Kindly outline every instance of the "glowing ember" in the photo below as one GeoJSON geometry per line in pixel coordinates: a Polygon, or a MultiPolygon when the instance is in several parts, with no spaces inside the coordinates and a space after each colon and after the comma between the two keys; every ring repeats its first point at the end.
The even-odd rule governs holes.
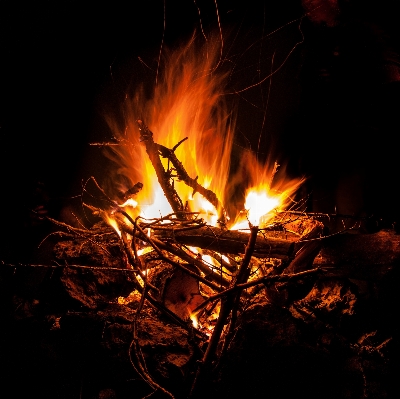
{"type": "Polygon", "coordinates": [[[190,316],[191,322],[192,320],[193,326],[194,328],[198,328],[199,324],[198,326],[198,320],[196,315],[195,314],[191,314],[190,316]]]}
{"type": "Polygon", "coordinates": [[[154,249],[151,247],[145,247],[145,248],[137,250],[137,252],[138,256],[142,256],[153,251],[154,249]]]}
{"type": "Polygon", "coordinates": [[[210,256],[208,255],[202,255],[202,257],[203,261],[211,267],[217,262],[210,256]]]}

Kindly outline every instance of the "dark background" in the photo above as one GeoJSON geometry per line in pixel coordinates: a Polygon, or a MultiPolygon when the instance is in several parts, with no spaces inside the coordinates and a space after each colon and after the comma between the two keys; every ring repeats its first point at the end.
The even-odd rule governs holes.
{"type": "MultiPolygon", "coordinates": [[[[17,234],[26,223],[32,209],[39,204],[38,184],[45,189],[47,198],[66,198],[80,193],[81,182],[90,176],[105,173],[99,149],[89,146],[90,142],[107,141],[111,136],[103,119],[104,110],[114,106],[116,110],[125,97],[140,81],[154,82],[154,70],[146,68],[139,60],[154,68],[162,40],[165,46],[174,47],[189,37],[195,29],[199,29],[199,9],[205,33],[219,29],[214,0],[184,0],[115,1],[86,1],[4,1],[0,2],[1,108],[0,121],[2,209],[5,225],[11,225],[13,234],[17,234]]],[[[334,123],[333,112],[316,122],[309,104],[302,108],[308,96],[303,94],[305,81],[301,71],[305,49],[318,34],[314,32],[298,45],[278,73],[254,89],[228,96],[230,101],[238,106],[238,128],[234,146],[259,152],[261,159],[272,153],[284,163],[291,159],[289,170],[293,175],[321,171],[320,163],[326,154],[318,157],[318,166],[314,167],[301,158],[310,159],[310,148],[326,148],[335,138],[319,133],[334,123]]],[[[297,20],[305,14],[300,1],[237,1],[219,0],[217,4],[227,54],[234,63],[234,71],[229,82],[229,89],[240,90],[257,81],[269,71],[282,63],[301,37],[297,20]]],[[[379,24],[395,43],[399,36],[392,2],[379,0],[368,6],[357,0],[352,2],[352,14],[355,19],[379,24]]],[[[390,133],[381,140],[390,142],[379,145],[379,154],[373,162],[380,165],[387,159],[386,148],[390,148],[389,159],[396,159],[395,144],[390,133]]],[[[340,151],[349,144],[333,146],[328,162],[341,156],[340,151]]],[[[396,161],[389,164],[391,172],[384,180],[386,186],[393,178],[396,161]]],[[[335,102],[340,103],[348,95],[335,92],[335,102]]],[[[364,140],[365,132],[358,132],[355,142],[364,140]]],[[[368,83],[369,77],[364,74],[359,81],[368,83]]],[[[347,130],[339,140],[347,138],[347,130]]],[[[353,140],[349,148],[356,148],[353,140]]],[[[56,217],[58,205],[53,210],[56,217]]]]}

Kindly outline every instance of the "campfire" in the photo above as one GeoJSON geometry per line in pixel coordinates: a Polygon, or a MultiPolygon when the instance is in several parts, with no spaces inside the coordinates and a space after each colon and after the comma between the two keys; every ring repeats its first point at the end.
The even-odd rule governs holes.
{"type": "Polygon", "coordinates": [[[127,104],[125,124],[122,131],[111,118],[109,122],[116,141],[108,146],[108,156],[116,163],[116,170],[110,181],[111,195],[94,180],[104,205],[100,209],[85,203],[87,208],[99,216],[115,230],[121,240],[128,268],[133,270],[136,291],[154,307],[186,329],[190,320],[199,337],[210,337],[201,367],[208,367],[218,356],[217,345],[222,339],[225,351],[235,330],[237,317],[246,301],[256,292],[268,286],[267,295],[274,290],[277,282],[300,279],[319,270],[308,267],[316,254],[323,228],[321,223],[299,214],[286,212],[297,205],[291,198],[303,180],[288,181],[283,175],[276,179],[279,164],[262,164],[248,152],[244,155],[238,172],[233,177],[229,172],[234,128],[232,111],[228,111],[223,99],[224,76],[216,70],[218,53],[212,54],[203,49],[199,51],[191,42],[186,48],[170,55],[165,73],[155,90],[154,98],[143,109],[140,94],[127,104]],[[246,193],[243,207],[232,215],[226,209],[233,209],[229,196],[236,188],[246,193]],[[153,283],[163,272],[165,277],[161,288],[153,283]],[[134,115],[139,113],[146,118],[139,119],[134,115]]]}
{"type": "MultiPolygon", "coordinates": [[[[105,149],[114,166],[105,182],[100,182],[92,177],[85,183],[82,197],[84,211],[97,220],[89,229],[52,219],[62,239],[53,247],[57,263],[46,267],[62,272],[59,279],[68,295],[86,309],[98,312],[99,303],[121,306],[112,316],[129,324],[132,333],[128,350],[130,364],[151,389],[170,397],[203,397],[214,374],[228,369],[226,361],[232,358],[246,318],[262,309],[279,309],[279,320],[292,332],[295,326],[286,320],[288,315],[307,324],[329,315],[327,324],[354,314],[355,286],[363,287],[364,273],[370,273],[368,279],[386,275],[391,269],[393,261],[387,262],[388,250],[398,260],[398,240],[389,232],[361,239],[356,235],[347,235],[343,242],[330,240],[324,221],[334,216],[305,213],[302,199],[294,199],[303,179],[287,179],[281,160],[260,160],[249,151],[243,151],[237,166],[231,170],[232,150],[234,144],[235,114],[224,101],[224,88],[229,75],[218,70],[219,52],[204,48],[198,50],[192,41],[182,49],[169,55],[164,73],[160,75],[151,100],[146,101],[142,90],[124,104],[123,121],[108,115],[108,122],[114,138],[108,143],[93,143],[105,149]],[[177,389],[167,381],[173,381],[172,372],[148,365],[153,362],[148,336],[157,328],[163,338],[172,333],[170,325],[176,327],[194,349],[185,361],[185,375],[181,355],[169,360],[184,376],[178,377],[185,382],[177,389]],[[371,263],[371,241],[375,247],[371,263]],[[123,307],[131,312],[121,316],[123,307]],[[369,270],[360,271],[358,265],[369,270]]],[[[379,337],[373,342],[374,333],[364,330],[352,350],[360,356],[367,350],[382,354],[392,337],[379,337]]],[[[62,321],[70,315],[52,316],[52,330],[63,329],[62,321]]],[[[117,334],[104,325],[103,333],[117,334]]]]}

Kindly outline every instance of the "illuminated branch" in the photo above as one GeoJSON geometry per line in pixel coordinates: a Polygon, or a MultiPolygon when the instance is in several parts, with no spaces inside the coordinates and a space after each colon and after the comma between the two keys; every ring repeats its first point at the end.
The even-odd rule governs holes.
{"type": "MultiPolygon", "coordinates": [[[[258,226],[252,226],[249,241],[239,270],[234,282],[234,287],[240,284],[246,283],[249,277],[251,269],[250,263],[252,255],[254,251],[256,241],[258,233],[258,226]]],[[[232,338],[234,333],[240,301],[242,290],[241,290],[235,295],[231,294],[233,299],[232,300],[231,307],[229,310],[231,314],[229,329],[225,337],[225,341],[221,352],[221,356],[225,353],[232,338]]]]}
{"type": "Polygon", "coordinates": [[[224,260],[222,256],[222,255],[217,252],[210,250],[206,249],[202,249],[202,254],[210,256],[214,259],[223,267],[233,273],[237,271],[237,264],[233,259],[229,259],[229,262],[224,260]]]}
{"type": "Polygon", "coordinates": [[[228,286],[229,282],[218,273],[217,273],[204,263],[202,260],[191,257],[187,252],[180,248],[148,236],[143,230],[137,220],[133,221],[131,217],[123,210],[119,209],[118,212],[124,215],[134,226],[134,231],[123,222],[119,220],[119,226],[121,230],[127,233],[139,238],[152,246],[159,256],[159,257],[172,265],[182,269],[192,275],[193,272],[190,271],[179,263],[171,260],[163,254],[161,250],[163,250],[177,256],[188,263],[195,266],[206,275],[207,279],[203,278],[197,274],[192,276],[196,278],[217,291],[221,291],[219,287],[207,280],[209,279],[215,281],[222,286],[228,286]],[[136,229],[140,233],[134,234],[136,229]]]}
{"type": "MultiPolygon", "coordinates": [[[[156,230],[154,234],[158,239],[206,249],[216,251],[220,253],[240,254],[244,253],[246,244],[249,238],[249,234],[244,232],[229,230],[224,230],[217,227],[206,226],[202,226],[198,228],[183,232],[172,229],[168,230],[156,230]]],[[[260,258],[269,258],[288,259],[294,256],[295,243],[293,241],[271,237],[258,235],[257,238],[253,255],[260,258]]]]}
{"type": "Polygon", "coordinates": [[[182,181],[187,185],[193,189],[193,195],[197,192],[199,193],[208,201],[213,205],[219,214],[219,221],[222,225],[226,225],[226,213],[221,203],[214,192],[204,187],[197,182],[198,177],[194,178],[194,179],[189,176],[185,169],[183,165],[176,156],[174,152],[178,145],[182,143],[185,139],[184,139],[175,146],[172,150],[162,145],[158,144],[158,148],[160,152],[162,157],[167,158],[171,162],[175,169],[177,174],[178,179],[182,181]]]}
{"type": "Polygon", "coordinates": [[[140,132],[140,140],[145,143],[147,153],[156,172],[159,183],[162,188],[167,199],[175,213],[182,219],[186,218],[182,201],[170,181],[171,177],[169,173],[164,168],[160,159],[159,152],[159,146],[153,141],[153,134],[142,120],[137,120],[140,132]]]}
{"type": "Polygon", "coordinates": [[[238,284],[221,292],[216,294],[209,297],[195,309],[191,312],[194,314],[198,313],[210,303],[219,299],[231,293],[254,287],[261,284],[268,286],[270,284],[277,282],[285,282],[292,281],[304,278],[306,276],[312,275],[325,270],[321,267],[317,267],[312,269],[297,273],[289,274],[283,274],[279,275],[267,276],[241,284],[238,284]]]}
{"type": "MultiPolygon", "coordinates": [[[[191,397],[195,392],[197,385],[202,384],[203,372],[207,373],[212,361],[213,361],[218,344],[225,325],[228,318],[240,297],[237,297],[234,292],[232,292],[223,297],[221,301],[221,307],[217,323],[215,327],[201,364],[198,369],[193,385],[192,384],[191,397]]],[[[248,277],[248,270],[252,254],[254,250],[258,232],[258,227],[252,227],[244,258],[236,278],[234,285],[245,282],[248,277]]]]}

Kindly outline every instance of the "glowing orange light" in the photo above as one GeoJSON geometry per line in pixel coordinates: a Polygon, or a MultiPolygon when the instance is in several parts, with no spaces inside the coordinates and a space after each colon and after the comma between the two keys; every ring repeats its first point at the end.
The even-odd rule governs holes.
{"type": "Polygon", "coordinates": [[[153,251],[154,249],[151,247],[145,247],[145,248],[137,250],[137,252],[138,256],[142,256],[153,251]]]}
{"type": "Polygon", "coordinates": [[[120,238],[121,236],[121,232],[119,228],[118,224],[114,218],[107,216],[107,221],[110,226],[116,231],[119,236],[120,238]]]}
{"type": "Polygon", "coordinates": [[[245,208],[248,212],[248,218],[251,224],[258,226],[260,223],[262,217],[270,212],[279,206],[280,202],[278,198],[274,198],[268,195],[265,191],[263,192],[250,191],[246,198],[245,208]]]}
{"type": "Polygon", "coordinates": [[[125,207],[129,206],[133,208],[135,208],[139,205],[138,204],[134,199],[130,198],[122,204],[121,207],[125,207]]]}
{"type": "MultiPolygon", "coordinates": [[[[235,112],[228,108],[223,95],[227,75],[218,69],[220,53],[218,46],[196,47],[193,40],[177,51],[168,53],[162,63],[163,68],[150,101],[139,91],[130,99],[125,100],[125,125],[121,128],[114,118],[107,119],[115,137],[123,144],[109,147],[110,157],[119,165],[116,175],[123,175],[132,186],[139,181],[143,183],[143,188],[135,197],[124,205],[131,217],[159,218],[173,212],[159,184],[156,173],[144,146],[140,141],[140,133],[137,123],[138,119],[142,119],[153,133],[155,142],[169,148],[174,148],[174,153],[192,179],[198,177],[197,182],[215,193],[220,202],[227,207],[231,198],[227,195],[230,187],[228,179],[234,132],[235,112]],[[175,148],[186,136],[188,139],[175,148]]],[[[249,223],[259,225],[265,222],[271,211],[284,209],[289,197],[299,185],[300,181],[286,181],[282,176],[278,182],[274,178],[276,170],[269,161],[262,164],[249,152],[243,155],[240,173],[246,177],[241,188],[250,187],[244,206],[247,212],[240,228],[249,228],[249,223]]],[[[193,194],[193,189],[175,177],[173,181],[174,188],[189,211],[199,212],[199,216],[210,225],[216,226],[221,209],[217,209],[198,193],[193,194]]],[[[171,167],[167,159],[161,158],[165,170],[171,167]]]]}
{"type": "Polygon", "coordinates": [[[191,322],[192,320],[193,326],[194,328],[198,328],[199,325],[198,322],[197,316],[195,314],[191,314],[190,316],[191,322]]]}

